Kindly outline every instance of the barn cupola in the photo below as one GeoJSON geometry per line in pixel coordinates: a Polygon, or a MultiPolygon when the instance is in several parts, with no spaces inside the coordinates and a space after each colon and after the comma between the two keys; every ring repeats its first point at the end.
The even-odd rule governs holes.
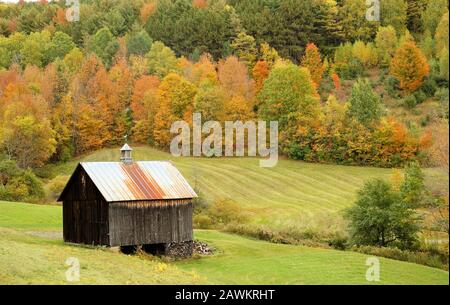
{"type": "Polygon", "coordinates": [[[126,163],[124,164],[129,164],[133,163],[133,160],[131,155],[132,149],[127,143],[121,148],[121,162],[126,163]]]}

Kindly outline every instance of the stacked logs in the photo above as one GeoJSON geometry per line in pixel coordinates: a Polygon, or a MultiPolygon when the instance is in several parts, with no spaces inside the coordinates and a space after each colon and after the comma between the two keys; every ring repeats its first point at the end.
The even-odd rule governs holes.
{"type": "Polygon", "coordinates": [[[193,244],[193,252],[197,254],[204,255],[212,255],[213,253],[213,249],[207,244],[203,242],[198,241],[194,241],[193,244]]]}

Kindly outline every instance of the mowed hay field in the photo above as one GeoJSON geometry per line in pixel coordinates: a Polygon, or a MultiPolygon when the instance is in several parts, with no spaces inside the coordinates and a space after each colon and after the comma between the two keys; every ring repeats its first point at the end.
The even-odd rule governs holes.
{"type": "MultiPolygon", "coordinates": [[[[283,159],[279,161],[277,166],[272,168],[260,168],[258,158],[203,158],[183,157],[177,158],[167,153],[147,147],[134,147],[133,156],[134,160],[170,160],[182,173],[193,187],[201,193],[210,203],[216,200],[231,199],[237,203],[250,214],[250,219],[256,223],[266,223],[272,225],[280,225],[292,222],[310,220],[320,216],[333,214],[341,211],[353,203],[358,190],[366,180],[377,177],[389,179],[393,169],[386,169],[315,164],[283,159]]],[[[120,157],[119,148],[113,149],[104,149],[65,164],[48,168],[56,175],[70,175],[78,162],[95,161],[118,161],[120,157]]]]}
{"type": "Polygon", "coordinates": [[[143,255],[128,256],[108,248],[66,244],[62,241],[61,206],[34,205],[23,203],[0,202],[0,284],[74,284],[66,281],[65,274],[69,267],[64,264],[69,257],[78,258],[80,265],[80,284],[267,284],[448,284],[448,272],[420,265],[380,258],[381,282],[367,282],[365,278],[367,267],[365,263],[368,256],[356,253],[289,245],[274,244],[215,231],[195,231],[195,237],[213,246],[216,250],[214,255],[173,262],[166,262],[143,255]]]}

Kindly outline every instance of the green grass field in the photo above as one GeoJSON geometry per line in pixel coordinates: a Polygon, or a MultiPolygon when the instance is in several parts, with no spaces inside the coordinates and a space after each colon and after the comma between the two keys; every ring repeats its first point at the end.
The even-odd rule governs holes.
{"type": "MultiPolygon", "coordinates": [[[[148,147],[134,147],[133,156],[135,160],[171,160],[187,179],[192,186],[197,190],[211,203],[216,200],[229,199],[234,200],[245,212],[252,224],[264,224],[274,228],[298,227],[311,228],[321,231],[330,226],[342,227],[342,218],[340,212],[351,205],[355,199],[357,190],[370,178],[381,178],[390,179],[394,170],[378,168],[316,164],[284,159],[280,160],[275,168],[260,168],[259,163],[259,158],[200,158],[186,157],[176,158],[167,153],[148,147]]],[[[89,161],[116,161],[120,159],[119,148],[103,149],[61,165],[51,165],[46,168],[53,176],[62,175],[68,179],[78,162],[89,161]]],[[[431,169],[424,170],[429,181],[448,181],[448,177],[442,177],[438,172],[431,169]]]]}
{"type": "MultiPolygon", "coordinates": [[[[77,257],[80,262],[80,283],[85,284],[257,284],[370,284],[365,278],[367,256],[355,253],[288,245],[273,244],[214,231],[195,231],[196,238],[208,243],[216,248],[216,255],[169,263],[164,263],[157,259],[151,259],[145,256],[127,256],[107,248],[82,246],[65,244],[61,238],[61,207],[5,202],[0,202],[0,284],[67,284],[65,273],[69,267],[64,264],[69,257],[77,257]]],[[[448,284],[448,272],[419,265],[380,258],[381,276],[380,284],[448,284]]]]}
{"type": "Polygon", "coordinates": [[[80,264],[80,284],[137,284],[141,283],[154,284],[168,284],[201,283],[199,276],[193,273],[180,270],[176,267],[159,262],[124,255],[103,247],[91,247],[65,244],[62,240],[62,212],[60,206],[37,205],[21,203],[0,202],[0,284],[67,284],[65,273],[69,267],[64,264],[69,257],[78,257],[80,264]]]}

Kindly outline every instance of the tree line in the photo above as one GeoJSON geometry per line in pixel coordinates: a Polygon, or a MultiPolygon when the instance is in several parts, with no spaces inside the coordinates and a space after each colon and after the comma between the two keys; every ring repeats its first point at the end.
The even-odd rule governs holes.
{"type": "Polygon", "coordinates": [[[259,0],[251,1],[196,0],[122,1],[82,1],[80,22],[66,22],[63,2],[39,3],[0,4],[0,145],[3,155],[15,160],[20,168],[37,168],[48,162],[66,161],[72,157],[103,147],[121,144],[125,134],[131,135],[134,142],[150,144],[166,150],[171,140],[170,124],[180,119],[190,122],[193,112],[201,112],[205,120],[229,121],[254,119],[277,120],[280,124],[280,145],[283,152],[291,158],[310,161],[390,167],[399,166],[414,159],[424,160],[433,138],[431,133],[412,130],[388,114],[382,100],[371,82],[364,78],[369,69],[384,70],[390,93],[414,104],[424,97],[431,97],[448,87],[448,18],[447,1],[424,1],[419,10],[416,6],[420,1],[383,1],[381,22],[370,23],[365,18],[365,1],[356,0],[330,1],[259,0]],[[348,80],[355,80],[349,97],[341,101],[342,83],[348,80]]]}

